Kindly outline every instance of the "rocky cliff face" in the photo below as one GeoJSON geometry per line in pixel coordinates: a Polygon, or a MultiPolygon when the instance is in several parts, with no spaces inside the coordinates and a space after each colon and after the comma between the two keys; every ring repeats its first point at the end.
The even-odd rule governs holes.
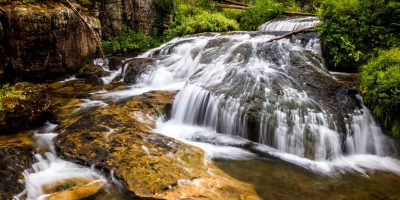
{"type": "MultiPolygon", "coordinates": [[[[65,73],[74,71],[80,68],[83,63],[88,59],[93,57],[96,52],[96,45],[95,41],[90,33],[82,23],[77,15],[71,9],[60,3],[53,2],[46,4],[15,4],[2,6],[3,12],[0,13],[0,19],[1,25],[0,32],[0,39],[3,38],[3,45],[0,41],[0,51],[1,55],[0,62],[4,65],[0,67],[0,77],[4,70],[11,74],[27,80],[33,80],[56,77],[65,73]],[[1,59],[6,59],[8,62],[1,62],[1,59]],[[1,37],[1,30],[3,30],[3,37],[1,37]],[[1,52],[3,48],[4,52],[1,52]]],[[[100,21],[96,18],[85,14],[82,14],[85,19],[94,30],[100,31],[101,27],[100,21]]]]}
{"type": "Polygon", "coordinates": [[[132,29],[137,31],[141,31],[149,35],[151,34],[153,28],[156,24],[156,20],[161,14],[156,8],[152,0],[104,0],[101,10],[101,16],[103,37],[108,38],[116,36],[120,34],[124,25],[132,29]]]}

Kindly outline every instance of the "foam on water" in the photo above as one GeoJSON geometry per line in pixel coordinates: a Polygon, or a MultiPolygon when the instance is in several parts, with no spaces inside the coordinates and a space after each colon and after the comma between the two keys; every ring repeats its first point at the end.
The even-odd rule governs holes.
{"type": "Polygon", "coordinates": [[[47,195],[43,191],[43,185],[50,184],[56,181],[71,178],[81,178],[90,180],[94,180],[107,181],[104,177],[100,175],[92,169],[75,164],[71,162],[66,161],[59,158],[53,153],[46,153],[45,156],[40,155],[36,155],[37,162],[33,165],[31,169],[24,172],[24,176],[26,188],[27,199],[30,200],[46,199],[47,195]]]}

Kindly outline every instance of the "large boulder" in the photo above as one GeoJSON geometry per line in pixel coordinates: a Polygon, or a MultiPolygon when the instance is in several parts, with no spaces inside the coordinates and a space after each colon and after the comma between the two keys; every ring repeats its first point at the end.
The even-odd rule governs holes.
{"type": "Polygon", "coordinates": [[[21,192],[25,189],[24,183],[20,181],[24,178],[23,173],[25,169],[29,169],[34,162],[34,148],[30,141],[29,135],[25,134],[15,134],[13,135],[0,135],[0,175],[1,179],[0,184],[0,199],[13,199],[13,196],[21,192]]]}
{"type": "Polygon", "coordinates": [[[213,166],[205,164],[203,152],[196,148],[152,132],[157,118],[163,113],[169,112],[175,93],[159,91],[145,94],[99,108],[74,119],[66,120],[59,127],[60,134],[55,139],[56,150],[61,157],[67,160],[89,166],[93,165],[106,171],[112,171],[126,189],[131,192],[133,197],[144,197],[170,199],[204,197],[210,199],[257,199],[254,189],[246,184],[236,181],[213,166]],[[209,174],[207,170],[213,170],[213,175],[209,174]]]}
{"type": "Polygon", "coordinates": [[[12,86],[5,86],[1,89],[0,98],[0,133],[4,134],[14,132],[19,130],[26,129],[39,124],[45,121],[47,115],[50,111],[50,101],[49,97],[47,93],[47,87],[43,85],[37,84],[33,84],[24,82],[20,82],[12,86]]]}
{"type": "MultiPolygon", "coordinates": [[[[60,3],[53,2],[40,4],[34,3],[23,4],[13,3],[1,6],[4,11],[0,16],[4,34],[3,39],[4,43],[5,57],[9,60],[7,72],[9,71],[15,76],[28,80],[55,78],[60,75],[78,70],[83,63],[94,57],[97,47],[95,40],[89,30],[81,21],[77,14],[71,9],[60,3]]],[[[101,27],[100,21],[96,18],[86,14],[81,13],[86,22],[99,34],[101,27]]]]}

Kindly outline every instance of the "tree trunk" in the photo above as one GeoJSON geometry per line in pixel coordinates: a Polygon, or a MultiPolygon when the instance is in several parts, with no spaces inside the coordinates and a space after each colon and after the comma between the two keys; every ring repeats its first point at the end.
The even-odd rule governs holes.
{"type": "Polygon", "coordinates": [[[238,9],[242,9],[244,10],[248,8],[244,6],[235,5],[225,4],[217,3],[217,7],[222,8],[227,8],[238,9]]]}
{"type": "Polygon", "coordinates": [[[265,42],[268,42],[266,43],[271,42],[285,38],[286,38],[299,33],[304,33],[313,32],[315,31],[311,28],[304,28],[306,29],[302,29],[290,32],[291,33],[284,34],[284,35],[273,38],[265,42]]]}

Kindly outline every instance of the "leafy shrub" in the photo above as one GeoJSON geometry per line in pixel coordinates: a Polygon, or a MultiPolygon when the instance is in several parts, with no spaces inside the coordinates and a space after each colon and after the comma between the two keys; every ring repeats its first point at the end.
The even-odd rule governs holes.
{"type": "Polygon", "coordinates": [[[102,42],[102,47],[105,52],[108,53],[126,52],[131,51],[143,51],[149,49],[158,45],[162,43],[161,39],[154,39],[148,36],[143,33],[139,33],[132,30],[128,28],[124,28],[124,30],[122,34],[118,37],[105,41],[102,42]]]}
{"type": "Polygon", "coordinates": [[[240,17],[239,19],[240,29],[243,30],[255,30],[262,24],[266,22],[271,19],[279,17],[282,13],[284,9],[284,5],[282,3],[278,3],[272,0],[256,0],[254,4],[249,7],[240,17]]]}
{"type": "Polygon", "coordinates": [[[325,0],[322,5],[321,18],[323,23],[318,29],[321,34],[321,38],[325,53],[325,57],[330,67],[345,67],[352,66],[355,68],[366,62],[376,54],[381,49],[388,49],[399,44],[400,40],[400,2],[392,2],[386,3],[382,1],[368,0],[325,0]]]}
{"type": "Polygon", "coordinates": [[[228,8],[224,8],[223,10],[222,8],[222,13],[225,17],[229,19],[233,19],[238,21],[240,17],[245,11],[246,10],[236,9],[228,8]]]}
{"type": "Polygon", "coordinates": [[[229,19],[225,17],[222,13],[212,13],[202,10],[197,9],[193,15],[189,15],[189,6],[180,6],[176,20],[172,26],[166,31],[166,38],[170,39],[171,38],[184,35],[203,32],[218,32],[238,30],[239,26],[235,20],[229,19]]]}
{"type": "Polygon", "coordinates": [[[376,59],[373,59],[367,64],[362,67],[361,76],[361,92],[363,95],[365,103],[370,106],[376,116],[382,121],[384,126],[394,135],[399,136],[400,130],[400,53],[400,48],[396,48],[386,51],[382,51],[376,59]]]}

